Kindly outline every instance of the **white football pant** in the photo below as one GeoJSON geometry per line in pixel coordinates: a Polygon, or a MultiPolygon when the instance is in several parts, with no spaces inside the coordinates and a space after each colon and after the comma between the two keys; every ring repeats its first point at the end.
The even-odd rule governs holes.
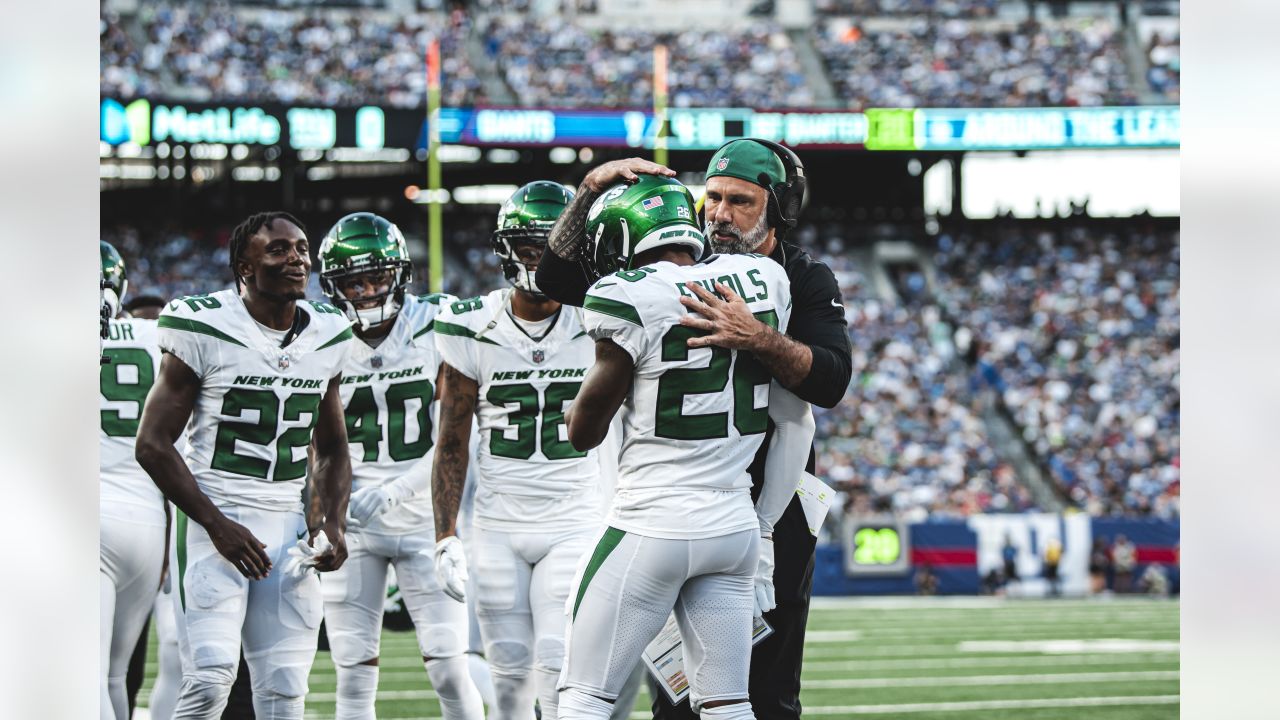
{"type": "Polygon", "coordinates": [[[540,707],[542,720],[557,720],[558,696],[556,686],[564,655],[565,606],[579,560],[592,541],[592,529],[577,529],[554,533],[522,533],[497,531],[474,527],[472,547],[474,562],[471,572],[476,584],[476,611],[493,680],[495,703],[490,712],[493,720],[533,720],[535,693],[540,707]]]}
{"type": "Polygon", "coordinates": [[[158,668],[154,684],[149,699],[149,711],[151,720],[171,720],[182,682],[182,669],[177,634],[174,601],[172,596],[173,580],[173,568],[156,600],[153,615],[158,644],[158,668]]]}
{"type": "Polygon", "coordinates": [[[388,565],[394,566],[401,597],[413,621],[419,646],[446,720],[483,720],[483,703],[467,671],[466,648],[467,619],[466,605],[445,595],[436,578],[433,559],[434,531],[401,535],[354,532],[347,535],[349,557],[341,569],[323,575],[321,581],[327,632],[338,681],[337,718],[373,718],[377,668],[362,664],[379,657],[381,632],[386,596],[388,565]],[[373,688],[364,680],[372,675],[373,688]],[[356,688],[356,692],[343,692],[348,687],[356,688]]]}
{"type": "Polygon", "coordinates": [[[129,716],[125,685],[129,661],[151,609],[159,587],[164,557],[164,514],[139,513],[130,506],[107,503],[100,510],[100,664],[101,681],[100,713],[102,720],[126,720],[129,716]]]}
{"type": "Polygon", "coordinates": [[[560,683],[563,720],[591,717],[608,718],[613,706],[581,701],[583,696],[616,701],[647,644],[655,638],[673,609],[683,641],[684,662],[695,712],[707,701],[747,699],[751,650],[754,579],[758,562],[759,531],[749,530],[718,537],[683,540],[650,538],[609,528],[604,531],[575,582],[574,598],[569,608],[572,618],[567,635],[568,648],[560,683]]]}
{"type": "Polygon", "coordinates": [[[247,527],[264,545],[273,566],[266,579],[250,581],[217,552],[204,529],[180,512],[176,514],[171,568],[175,568],[175,611],[183,669],[183,682],[174,717],[181,719],[217,720],[224,709],[238,668],[241,646],[250,671],[255,713],[259,720],[302,720],[308,677],[316,652],[322,605],[319,580],[313,572],[300,579],[286,577],[283,569],[288,559],[287,550],[307,534],[304,514],[234,506],[221,508],[228,518],[247,527]]]}

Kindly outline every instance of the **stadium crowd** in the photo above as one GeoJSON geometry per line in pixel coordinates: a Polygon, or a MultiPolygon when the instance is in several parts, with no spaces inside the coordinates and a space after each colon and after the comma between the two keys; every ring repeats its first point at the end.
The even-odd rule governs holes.
{"type": "Polygon", "coordinates": [[[999,4],[998,0],[813,0],[813,9],[815,14],[829,16],[843,16],[856,15],[869,16],[919,14],[931,14],[946,17],[990,17],[996,14],[999,4]]]}
{"type": "Polygon", "coordinates": [[[564,17],[501,16],[489,18],[485,33],[487,51],[500,67],[506,81],[522,105],[647,107],[653,103],[652,48],[660,42],[669,47],[669,105],[676,107],[801,107],[813,105],[814,99],[787,34],[775,23],[760,21],[738,31],[692,29],[672,34],[633,28],[604,31],[590,31],[564,17]]]}
{"type": "MultiPolygon", "coordinates": [[[[812,107],[818,103],[791,36],[773,20],[757,19],[738,29],[689,27],[678,32],[659,32],[630,24],[603,30],[574,18],[596,11],[588,0],[563,0],[549,5],[574,11],[568,14],[533,12],[533,0],[495,0],[467,5],[428,2],[428,11],[406,14],[229,6],[224,3],[143,3],[130,23],[104,10],[100,33],[102,94],[123,99],[148,94],[192,101],[310,103],[328,105],[378,104],[393,107],[421,107],[425,102],[424,53],[430,38],[441,40],[444,82],[442,102],[455,107],[490,103],[481,73],[496,72],[491,83],[505,83],[517,103],[526,106],[648,107],[652,102],[652,47],[659,42],[669,47],[669,105],[676,107],[812,107]],[[467,42],[477,42],[493,65],[483,69],[472,64],[467,42]]],[[[819,19],[805,40],[814,44],[840,104],[849,107],[1082,106],[1135,104],[1138,100],[1122,48],[1122,33],[1103,16],[1020,22],[995,18],[997,4],[991,0],[814,0],[819,19]]],[[[1166,102],[1178,102],[1178,38],[1160,34],[1147,47],[1146,85],[1166,102]]]]}
{"type": "Polygon", "coordinates": [[[480,80],[468,61],[463,44],[469,31],[469,17],[458,8],[446,15],[343,15],[272,10],[245,14],[223,4],[185,3],[141,6],[138,17],[145,44],[138,52],[118,22],[102,23],[102,94],[128,97],[155,92],[159,86],[167,96],[193,101],[243,101],[342,105],[377,104],[398,107],[419,107],[425,103],[425,75],[421,68],[427,45],[433,37],[441,41],[443,87],[441,100],[449,106],[486,102],[480,80]]]}
{"type": "Polygon", "coordinates": [[[983,379],[998,392],[1028,444],[1073,501],[1092,515],[1151,515],[1170,518],[1179,514],[1180,474],[1179,429],[1179,240],[1177,232],[1154,232],[1134,227],[1120,232],[1085,228],[1011,224],[974,233],[941,236],[937,258],[940,302],[952,319],[971,330],[979,342],[978,363],[983,379]]]}
{"type": "Polygon", "coordinates": [[[1135,105],[1136,101],[1115,28],[1105,20],[1042,24],[1030,21],[993,27],[960,19],[917,17],[891,27],[858,25],[847,18],[827,20],[816,33],[814,42],[824,60],[838,97],[851,108],[882,107],[970,107],[1135,105]]]}
{"type": "MultiPolygon", "coordinates": [[[[962,517],[981,512],[1020,512],[1034,507],[1026,487],[1018,481],[1012,467],[1000,459],[989,442],[986,427],[979,413],[977,396],[970,389],[965,369],[955,355],[950,328],[935,305],[909,298],[897,303],[880,300],[836,237],[823,241],[824,251],[817,256],[831,267],[841,285],[853,346],[854,383],[840,404],[828,411],[814,408],[817,427],[816,474],[833,485],[846,512],[895,514],[913,522],[932,517],[962,517]]],[[[801,242],[813,248],[814,228],[801,229],[801,242]]]]}

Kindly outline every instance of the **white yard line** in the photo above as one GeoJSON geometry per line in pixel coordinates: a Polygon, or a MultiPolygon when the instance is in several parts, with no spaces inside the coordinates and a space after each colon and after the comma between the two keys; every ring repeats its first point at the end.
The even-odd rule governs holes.
{"type": "Polygon", "coordinates": [[[805,661],[802,668],[807,672],[856,671],[882,669],[934,669],[1003,666],[1017,667],[1031,665],[1069,666],[1076,665],[1132,664],[1139,662],[1163,663],[1178,662],[1177,650],[1167,652],[1134,654],[1120,658],[1087,654],[1075,655],[1050,655],[991,657],[974,656],[964,657],[869,660],[827,660],[805,661]]]}
{"type": "Polygon", "coordinates": [[[872,678],[817,680],[803,680],[802,687],[808,689],[852,689],[908,687],[987,686],[1090,683],[1177,680],[1180,672],[1176,670],[1163,671],[1148,671],[1036,674],[910,677],[894,678],[872,678]]]}
{"type": "Polygon", "coordinates": [[[958,642],[957,651],[978,653],[1017,652],[1056,654],[1157,652],[1161,651],[1174,652],[1180,650],[1180,642],[1176,640],[1157,640],[1118,638],[1096,638],[1088,639],[1016,640],[969,640],[958,642]]]}
{"type": "MultiPolygon", "coordinates": [[[[889,714],[923,712],[954,712],[1011,709],[1031,709],[1114,706],[1170,705],[1180,703],[1180,695],[1152,695],[1148,696],[1123,696],[997,700],[879,705],[820,706],[804,705],[804,714],[820,715],[869,714],[889,714]]],[[[649,717],[649,713],[634,713],[630,716],[635,720],[649,717]]]]}

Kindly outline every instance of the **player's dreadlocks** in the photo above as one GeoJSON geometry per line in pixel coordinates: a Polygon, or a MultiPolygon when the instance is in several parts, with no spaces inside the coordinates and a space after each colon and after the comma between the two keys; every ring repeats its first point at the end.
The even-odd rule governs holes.
{"type": "Polygon", "coordinates": [[[237,270],[237,264],[250,238],[265,226],[269,225],[278,220],[283,220],[293,224],[306,233],[306,227],[290,213],[283,211],[267,211],[253,214],[233,229],[229,247],[229,264],[238,292],[243,281],[237,270]]]}

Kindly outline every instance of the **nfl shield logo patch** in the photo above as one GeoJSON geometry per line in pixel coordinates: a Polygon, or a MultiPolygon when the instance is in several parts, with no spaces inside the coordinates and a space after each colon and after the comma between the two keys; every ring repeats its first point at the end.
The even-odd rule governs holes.
{"type": "Polygon", "coordinates": [[[532,361],[538,364],[542,363],[545,359],[545,353],[543,349],[536,349],[532,351],[532,361]]]}
{"type": "Polygon", "coordinates": [[[723,171],[729,163],[729,157],[723,157],[717,162],[716,166],[717,170],[723,171]]]}
{"type": "Polygon", "coordinates": [[[375,369],[380,369],[383,365],[383,358],[379,355],[371,357],[371,366],[375,369]]]}

